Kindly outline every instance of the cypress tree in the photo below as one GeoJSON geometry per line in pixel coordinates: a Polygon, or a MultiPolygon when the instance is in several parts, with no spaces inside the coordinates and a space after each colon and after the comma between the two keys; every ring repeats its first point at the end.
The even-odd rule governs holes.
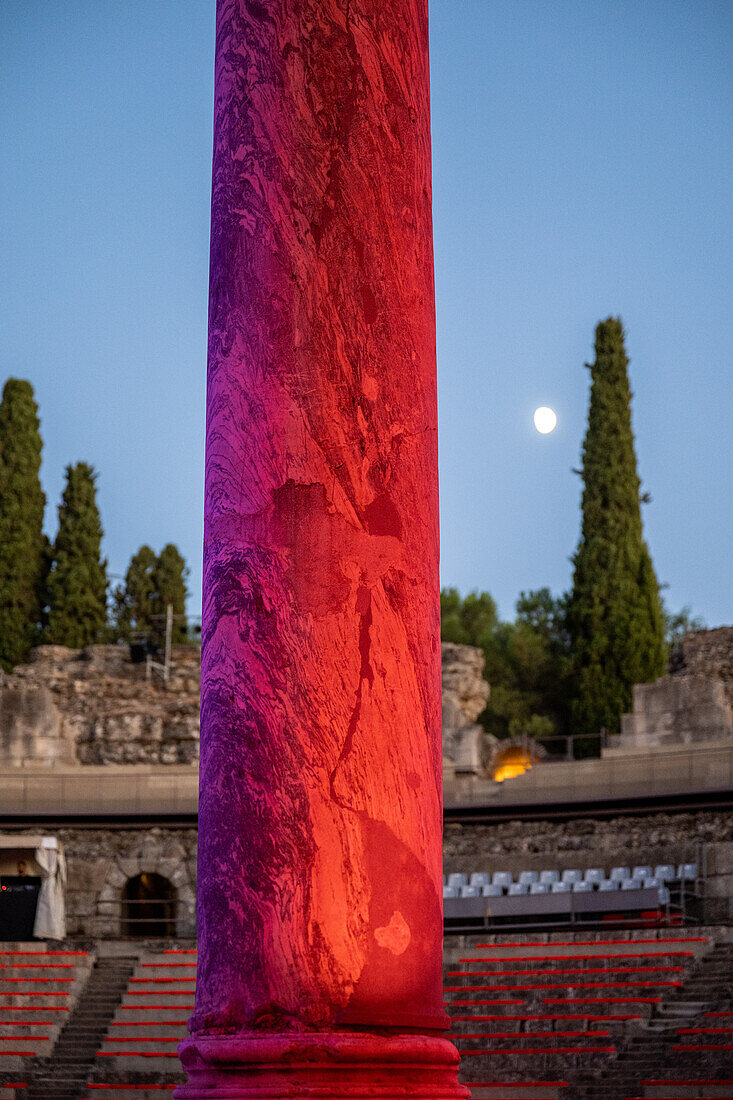
{"type": "Polygon", "coordinates": [[[187,583],[189,571],[184,558],[174,544],[167,544],[158,557],[152,576],[154,592],[152,601],[156,617],[156,632],[163,639],[165,630],[165,617],[168,605],[172,605],[174,617],[172,637],[173,643],[185,643],[187,639],[187,625],[185,617],[185,602],[188,594],[187,583]]]}
{"type": "Polygon", "coordinates": [[[79,648],[101,641],[105,634],[106,617],[107,561],[101,559],[102,526],[96,500],[96,474],[90,465],[82,462],[66,468],[67,479],[59,509],[59,527],[54,546],[53,565],[48,579],[49,609],[47,639],[49,643],[79,648]]]}
{"type": "Polygon", "coordinates": [[[0,405],[0,664],[7,671],[27,657],[29,650],[39,639],[43,600],[42,594],[47,561],[47,542],[42,530],[45,501],[39,478],[42,444],[37,407],[30,382],[11,378],[5,384],[0,405]]]}
{"type": "Polygon", "coordinates": [[[567,618],[574,664],[574,685],[571,712],[575,732],[619,731],[621,714],[631,710],[633,684],[652,681],[664,672],[666,657],[663,614],[658,585],[647,546],[643,538],[640,504],[640,482],[637,471],[630,407],[631,396],[622,324],[619,318],[608,318],[596,327],[595,362],[589,367],[592,379],[588,423],[583,449],[582,532],[574,559],[574,577],[567,618]]]}
{"type": "Polygon", "coordinates": [[[118,635],[128,642],[134,633],[150,634],[152,629],[151,615],[154,611],[155,587],[154,575],[157,563],[157,557],[150,546],[144,544],[131,558],[125,577],[124,587],[119,586],[114,592],[116,625],[118,635]]]}

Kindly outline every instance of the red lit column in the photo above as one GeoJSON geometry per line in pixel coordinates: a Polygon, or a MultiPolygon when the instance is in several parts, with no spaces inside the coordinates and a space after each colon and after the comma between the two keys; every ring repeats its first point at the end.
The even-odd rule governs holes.
{"type": "Polygon", "coordinates": [[[195,1014],[180,1053],[189,1078],[178,1097],[397,1096],[461,1098],[455,1049],[441,1034],[447,1023],[442,1002],[442,837],[436,376],[432,245],[427,0],[218,0],[208,378],[198,918],[199,956],[195,1014]]]}

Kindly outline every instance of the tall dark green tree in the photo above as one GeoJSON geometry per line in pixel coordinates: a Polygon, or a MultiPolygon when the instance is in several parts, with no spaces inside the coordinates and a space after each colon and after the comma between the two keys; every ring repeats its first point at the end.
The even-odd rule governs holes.
{"type": "Polygon", "coordinates": [[[42,530],[45,501],[39,478],[42,444],[37,407],[32,386],[28,381],[11,378],[5,384],[0,405],[0,664],[7,671],[27,657],[29,650],[38,640],[42,618],[44,581],[47,568],[47,542],[42,530]]]}
{"type": "Polygon", "coordinates": [[[648,549],[643,538],[638,477],[631,420],[631,397],[622,323],[619,318],[608,318],[596,327],[595,362],[591,366],[591,387],[588,423],[583,449],[582,531],[574,562],[574,576],[566,620],[571,640],[574,668],[571,715],[575,733],[597,733],[603,726],[610,732],[619,731],[621,714],[631,709],[633,684],[652,681],[664,672],[666,661],[665,624],[658,584],[648,549]]]}
{"type": "Polygon", "coordinates": [[[66,483],[59,508],[59,527],[54,546],[52,568],[48,578],[48,592],[49,606],[46,639],[49,643],[79,648],[105,639],[107,578],[106,573],[107,562],[101,558],[102,525],[96,499],[96,473],[89,464],[81,462],[66,468],[66,483]]]}
{"type": "Polygon", "coordinates": [[[155,616],[156,633],[164,633],[165,625],[163,621],[168,605],[172,605],[174,618],[172,638],[173,642],[181,643],[187,641],[187,625],[185,615],[185,602],[188,594],[187,583],[189,571],[184,558],[174,544],[167,544],[158,557],[152,576],[154,592],[152,602],[155,616]]]}
{"type": "Polygon", "coordinates": [[[157,556],[150,546],[144,544],[132,557],[126,572],[124,586],[116,586],[113,597],[114,634],[128,642],[134,633],[151,634],[153,623],[151,616],[155,611],[154,602],[156,596],[154,575],[157,564],[157,556]]]}

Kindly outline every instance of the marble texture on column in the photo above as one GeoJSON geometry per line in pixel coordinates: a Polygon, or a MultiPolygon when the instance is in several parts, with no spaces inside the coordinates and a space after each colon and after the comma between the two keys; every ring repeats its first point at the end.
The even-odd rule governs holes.
{"type": "MultiPolygon", "coordinates": [[[[195,1013],[190,1024],[196,1040],[218,1037],[367,1029],[439,1031],[447,1025],[442,1000],[442,826],[436,378],[432,244],[427,0],[218,0],[207,425],[198,922],[199,954],[195,1013]]],[[[455,1079],[455,1050],[442,1039],[442,1057],[455,1079]]],[[[184,1043],[184,1064],[195,1057],[184,1043]]]]}

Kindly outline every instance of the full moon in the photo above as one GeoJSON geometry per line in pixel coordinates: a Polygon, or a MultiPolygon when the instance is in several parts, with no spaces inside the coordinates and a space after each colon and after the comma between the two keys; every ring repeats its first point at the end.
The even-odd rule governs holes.
{"type": "Polygon", "coordinates": [[[543,406],[536,409],[533,416],[534,425],[537,431],[542,434],[548,434],[552,432],[556,426],[557,422],[557,417],[554,411],[548,407],[543,406]]]}

